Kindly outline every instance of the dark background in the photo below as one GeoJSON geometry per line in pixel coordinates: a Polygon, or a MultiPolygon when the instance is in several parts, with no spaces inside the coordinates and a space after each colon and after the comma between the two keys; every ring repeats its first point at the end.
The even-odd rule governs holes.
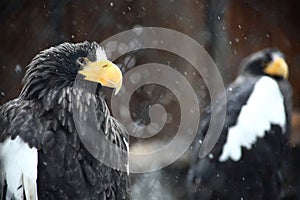
{"type": "MultiPolygon", "coordinates": [[[[209,53],[216,63],[223,77],[224,83],[227,84],[235,78],[239,70],[238,66],[242,58],[253,52],[266,47],[277,47],[285,54],[290,73],[289,79],[293,87],[294,117],[292,142],[298,144],[300,128],[300,118],[298,112],[300,105],[300,70],[299,66],[300,56],[300,2],[296,0],[274,0],[226,0],[222,1],[212,0],[185,0],[181,1],[171,0],[165,1],[133,0],[119,1],[115,0],[107,1],[85,0],[77,1],[65,0],[43,1],[33,1],[17,0],[5,1],[1,0],[0,5],[0,104],[18,96],[22,86],[21,81],[26,70],[26,66],[39,51],[62,42],[80,42],[86,40],[100,42],[117,33],[138,26],[150,26],[170,28],[181,32],[191,37],[200,43],[209,53]]],[[[144,108],[156,102],[163,104],[172,117],[171,121],[162,132],[176,132],[176,128],[179,121],[178,104],[171,93],[166,92],[164,88],[156,86],[145,86],[142,90],[135,93],[131,102],[132,116],[141,123],[146,124],[150,121],[144,108]]],[[[141,52],[133,55],[135,65],[155,60],[162,63],[181,64],[184,69],[186,64],[166,53],[151,51],[145,54],[141,52]]],[[[174,174],[173,182],[183,182],[186,171],[177,168],[175,164],[167,169],[169,174],[174,174]]],[[[200,78],[191,80],[199,89],[198,97],[204,102],[208,99],[206,89],[202,87],[203,83],[200,78]]],[[[121,70],[126,71],[128,66],[124,65],[121,70]]],[[[148,143],[150,147],[154,148],[152,143],[148,143]]]]}
{"type": "Polygon", "coordinates": [[[235,78],[240,60],[250,53],[265,47],[277,47],[285,53],[290,69],[290,78],[294,91],[294,107],[300,107],[300,84],[298,63],[300,59],[299,51],[300,47],[300,23],[299,2],[295,0],[286,1],[282,0],[275,1],[269,0],[262,1],[256,0],[236,0],[219,1],[213,0],[177,1],[173,0],[167,1],[148,1],[144,0],[136,1],[131,0],[123,1],[97,1],[93,0],[85,1],[68,1],[64,0],[48,1],[27,1],[14,0],[0,2],[0,29],[1,33],[0,42],[0,89],[1,93],[0,104],[17,96],[21,88],[21,79],[25,72],[25,67],[36,54],[41,50],[65,41],[76,42],[87,40],[94,40],[100,42],[112,35],[132,28],[137,25],[163,27],[174,29],[190,36],[204,46],[216,62],[221,71],[225,82],[231,81],[235,78]]]}
{"type": "MultiPolygon", "coordinates": [[[[136,26],[153,26],[173,29],[188,35],[200,43],[210,54],[215,61],[223,77],[225,85],[236,77],[238,70],[238,65],[242,58],[255,51],[267,47],[276,47],[285,53],[287,61],[289,65],[290,75],[289,79],[292,84],[294,92],[293,100],[295,111],[300,105],[300,70],[298,66],[300,45],[300,3],[296,0],[285,1],[281,0],[274,1],[270,0],[231,0],[219,1],[215,0],[151,1],[142,0],[136,1],[131,0],[121,1],[98,1],[94,0],[84,1],[57,0],[51,1],[36,1],[13,0],[0,2],[0,29],[1,33],[0,42],[0,104],[17,96],[22,86],[21,80],[25,72],[25,67],[39,51],[65,41],[78,42],[86,40],[99,42],[119,32],[130,29],[136,26]]],[[[136,62],[140,64],[142,59],[136,62]]]]}

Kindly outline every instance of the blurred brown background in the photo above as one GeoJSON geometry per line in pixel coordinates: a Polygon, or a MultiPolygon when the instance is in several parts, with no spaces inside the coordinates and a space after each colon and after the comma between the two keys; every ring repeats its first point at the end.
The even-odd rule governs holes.
{"type": "MultiPolygon", "coordinates": [[[[237,75],[239,63],[243,57],[257,50],[267,47],[277,47],[285,53],[290,71],[290,79],[294,92],[293,99],[295,111],[300,107],[300,69],[298,65],[300,58],[299,52],[300,48],[300,3],[296,0],[285,1],[281,0],[276,1],[268,0],[263,1],[257,0],[233,0],[219,1],[215,0],[153,1],[139,0],[113,1],[102,0],[76,1],[65,0],[39,1],[12,0],[12,1],[0,1],[0,29],[1,33],[0,42],[0,105],[17,96],[22,88],[21,80],[26,70],[26,66],[39,51],[65,41],[76,42],[87,40],[100,42],[109,37],[122,31],[130,29],[136,26],[150,26],[163,27],[177,30],[191,37],[200,43],[210,54],[215,61],[222,75],[225,85],[233,80],[237,75]]],[[[143,63],[158,55],[151,54],[146,57],[137,60],[136,64],[143,63]]],[[[158,56],[157,62],[169,61],[168,56],[158,56]]],[[[191,80],[195,85],[199,85],[198,80],[191,80]]],[[[300,124],[296,117],[295,123],[300,124]]]]}
{"type": "MultiPolygon", "coordinates": [[[[289,79],[293,87],[294,97],[293,143],[297,143],[300,139],[300,116],[297,111],[300,107],[300,69],[298,65],[300,58],[300,2],[296,0],[274,0],[226,0],[222,1],[212,0],[185,0],[181,1],[171,0],[162,1],[158,0],[153,1],[141,0],[137,1],[131,0],[120,1],[114,0],[89,0],[73,1],[69,0],[35,1],[16,0],[6,1],[1,0],[0,5],[0,104],[5,102],[17,96],[22,88],[21,81],[26,70],[26,66],[39,51],[65,41],[78,42],[86,40],[99,42],[119,32],[130,29],[136,26],[150,26],[170,28],[181,32],[191,37],[204,46],[216,63],[222,75],[225,84],[231,82],[237,75],[239,63],[243,57],[257,50],[267,47],[278,47],[286,56],[286,60],[289,65],[290,75],[289,79]]],[[[173,98],[171,94],[164,92],[162,88],[156,87],[151,93],[143,94],[136,94],[131,106],[134,111],[132,115],[137,119],[144,119],[144,108],[156,101],[165,104],[167,110],[178,109],[176,101],[166,101],[173,98]],[[161,101],[161,95],[165,97],[161,101]]],[[[153,52],[146,56],[134,55],[136,65],[154,60],[164,63],[182,63],[169,55],[153,52]]],[[[173,182],[183,182],[186,171],[178,168],[175,164],[167,169],[173,182]]],[[[190,80],[200,87],[198,95],[200,99],[207,99],[206,90],[201,88],[201,77],[197,80],[190,80]]],[[[166,132],[172,132],[177,127],[179,114],[175,114],[166,132]]],[[[184,196],[184,191],[173,189],[179,185],[170,187],[179,196],[184,196]]],[[[147,116],[141,123],[147,123],[147,116]]]]}
{"type": "Polygon", "coordinates": [[[148,1],[144,0],[136,1],[131,0],[121,1],[99,1],[93,0],[81,1],[56,0],[52,1],[36,1],[14,0],[0,2],[0,27],[1,33],[0,46],[0,104],[12,98],[17,96],[21,87],[21,79],[25,72],[25,67],[40,50],[65,41],[75,42],[89,40],[101,41],[116,33],[132,28],[137,25],[164,27],[174,29],[186,34],[195,39],[207,49],[219,67],[225,82],[233,80],[237,73],[238,64],[242,58],[252,52],[265,47],[277,47],[285,53],[290,67],[290,78],[294,91],[294,107],[300,107],[300,81],[299,77],[300,71],[298,64],[300,57],[299,53],[300,47],[300,24],[299,1],[293,0],[288,1],[280,0],[276,1],[268,0],[263,1],[255,0],[243,0],[211,1],[207,0],[161,1],[148,1]]]}

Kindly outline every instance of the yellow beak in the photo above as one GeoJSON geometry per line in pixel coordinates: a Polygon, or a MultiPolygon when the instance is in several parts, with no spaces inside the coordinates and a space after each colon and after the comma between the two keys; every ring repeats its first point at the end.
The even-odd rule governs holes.
{"type": "Polygon", "coordinates": [[[104,60],[93,62],[91,62],[85,58],[85,63],[83,69],[79,71],[79,73],[85,76],[84,80],[88,80],[90,81],[99,83],[103,86],[109,87],[111,88],[115,88],[115,95],[118,93],[121,88],[122,84],[122,73],[118,66],[108,60],[104,60]]]}
{"type": "Polygon", "coordinates": [[[286,79],[288,78],[288,66],[284,59],[282,58],[276,58],[276,59],[272,61],[272,62],[268,64],[264,71],[267,74],[275,76],[280,76],[286,79]]]}

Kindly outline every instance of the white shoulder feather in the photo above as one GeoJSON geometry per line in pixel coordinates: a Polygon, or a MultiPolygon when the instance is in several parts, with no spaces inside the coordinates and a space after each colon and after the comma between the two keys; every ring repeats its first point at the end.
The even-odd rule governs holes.
{"type": "Polygon", "coordinates": [[[241,111],[238,117],[236,125],[229,128],[226,143],[224,144],[222,153],[219,159],[220,162],[224,162],[230,158],[235,161],[239,161],[242,156],[242,146],[250,150],[257,139],[264,137],[266,131],[271,130],[271,124],[276,124],[282,127],[283,131],[285,127],[286,121],[284,106],[284,99],[281,93],[278,85],[276,81],[269,77],[265,76],[257,81],[251,94],[247,102],[241,109],[241,111]]]}
{"type": "Polygon", "coordinates": [[[36,148],[30,148],[18,135],[14,140],[7,138],[4,142],[0,144],[0,158],[1,164],[0,168],[1,180],[1,184],[4,184],[5,181],[7,185],[6,199],[12,199],[21,200],[25,199],[23,195],[25,193],[26,200],[37,200],[37,187],[36,183],[37,177],[37,172],[38,154],[36,148]]]}

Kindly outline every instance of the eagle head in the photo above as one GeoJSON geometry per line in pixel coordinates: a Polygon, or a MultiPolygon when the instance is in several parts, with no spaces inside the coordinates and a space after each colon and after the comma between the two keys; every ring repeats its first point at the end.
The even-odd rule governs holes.
{"type": "Polygon", "coordinates": [[[288,77],[288,66],[285,60],[283,53],[276,49],[268,48],[257,52],[245,58],[242,62],[242,70],[249,73],[253,75],[267,75],[272,77],[279,78],[287,79],[288,77]]]}
{"type": "Polygon", "coordinates": [[[72,86],[78,74],[86,80],[99,83],[103,86],[115,88],[115,94],[119,91],[122,85],[122,74],[118,66],[107,59],[105,52],[96,42],[89,42],[85,41],[85,42],[73,44],[71,43],[63,43],[57,46],[41,51],[38,55],[34,57],[30,64],[27,66],[27,70],[23,80],[24,86],[20,94],[20,97],[27,99],[39,98],[49,91],[52,87],[61,88],[72,86]]]}

